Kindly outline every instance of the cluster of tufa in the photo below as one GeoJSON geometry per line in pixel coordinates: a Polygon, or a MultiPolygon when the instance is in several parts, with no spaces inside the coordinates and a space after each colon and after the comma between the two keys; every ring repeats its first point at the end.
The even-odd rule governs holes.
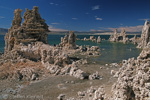
{"type": "Polygon", "coordinates": [[[149,50],[143,50],[137,59],[136,61],[134,58],[130,58],[129,60],[123,61],[122,69],[121,67],[117,73],[116,71],[115,77],[118,77],[118,79],[116,83],[114,84],[113,89],[112,91],[114,95],[113,96],[113,100],[148,100],[149,97],[150,99],[150,70],[149,65],[150,67],[150,61],[149,54],[150,54],[149,50]]]}
{"type": "Polygon", "coordinates": [[[82,38],[81,40],[86,41],[90,41],[94,42],[101,43],[101,38],[102,37],[98,36],[97,40],[95,36],[90,36],[90,38],[88,40],[85,36],[83,40],[82,38]]]}
{"type": "Polygon", "coordinates": [[[150,41],[149,43],[150,39],[149,40],[150,36],[150,26],[149,21],[145,21],[145,23],[142,30],[141,38],[140,42],[137,47],[140,48],[146,48],[144,47],[149,48],[150,46],[150,41]]]}
{"type": "Polygon", "coordinates": [[[68,49],[76,49],[76,35],[72,32],[74,31],[70,31],[69,33],[69,37],[68,38],[67,34],[63,37],[65,38],[61,37],[61,41],[60,46],[65,48],[68,49]]]}
{"type": "Polygon", "coordinates": [[[99,87],[92,87],[94,86],[91,87],[85,91],[80,92],[82,91],[80,91],[77,93],[78,95],[79,96],[75,98],[71,98],[73,97],[66,99],[69,100],[108,100],[106,93],[105,95],[105,90],[103,86],[99,87]]]}
{"type": "Polygon", "coordinates": [[[110,36],[109,40],[113,42],[120,42],[127,43],[129,40],[124,29],[122,30],[120,34],[117,34],[117,29],[115,29],[114,34],[110,36]]]}
{"type": "Polygon", "coordinates": [[[124,60],[123,63],[122,67],[120,68],[118,72],[115,73],[114,77],[118,77],[118,79],[116,83],[113,86],[112,93],[113,91],[113,99],[111,100],[149,100],[150,96],[150,49],[149,42],[150,28],[149,23],[150,22],[146,21],[142,31],[142,34],[140,43],[138,45],[139,48],[143,48],[142,52],[140,54],[137,58],[138,59],[131,58],[127,60],[124,60]]]}
{"type": "MultiPolygon", "coordinates": [[[[84,79],[88,77],[88,75],[76,66],[74,65],[73,61],[71,61],[69,56],[67,55],[66,50],[64,50],[59,46],[51,46],[48,44],[47,37],[48,27],[44,19],[42,19],[38,11],[38,7],[33,7],[32,11],[27,9],[26,10],[23,16],[24,20],[24,21],[21,26],[22,19],[21,14],[22,10],[18,9],[17,8],[14,12],[14,18],[12,22],[12,26],[9,30],[5,37],[5,51],[4,55],[0,57],[0,63],[4,61],[5,59],[5,63],[12,62],[17,65],[18,64],[28,62],[39,63],[41,70],[47,69],[45,70],[51,74],[59,75],[63,75],[66,74],[82,79],[84,79]]],[[[62,41],[62,45],[63,47],[67,47],[69,49],[75,49],[76,47],[76,37],[74,33],[70,31],[69,35],[69,39],[66,35],[65,37],[62,41]]],[[[31,77],[32,79],[30,80],[35,80],[36,74],[34,76],[34,72],[39,73],[31,69],[32,71],[26,69],[30,69],[27,67],[23,69],[18,67],[19,71],[19,74],[16,74],[20,77],[20,80],[24,78],[21,78],[24,77],[29,76],[29,81],[31,77]]],[[[34,68],[36,71],[37,67],[36,69],[37,64],[34,64],[34,68]]],[[[1,78],[1,73],[0,76],[1,78]]],[[[3,74],[2,77],[4,76],[3,74]]]]}
{"type": "Polygon", "coordinates": [[[45,22],[45,20],[41,18],[41,17],[38,10],[39,10],[39,8],[35,6],[34,6],[32,10],[28,10],[27,8],[23,16],[24,20],[24,21],[21,26],[22,19],[21,14],[22,10],[20,9],[16,9],[14,12],[14,18],[12,22],[12,26],[9,30],[5,37],[5,53],[6,53],[12,50],[17,47],[20,43],[25,44],[25,45],[30,43],[33,42],[40,41],[44,43],[47,43],[47,34],[46,32],[50,31],[48,30],[48,26],[45,22]]]}

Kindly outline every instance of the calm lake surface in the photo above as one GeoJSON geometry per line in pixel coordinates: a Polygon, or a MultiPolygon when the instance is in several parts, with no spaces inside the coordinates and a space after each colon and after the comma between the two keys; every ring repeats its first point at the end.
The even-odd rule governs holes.
{"type": "MultiPolygon", "coordinates": [[[[84,45],[95,46],[99,46],[101,50],[100,53],[101,51],[101,56],[93,58],[92,58],[94,61],[99,63],[102,64],[110,63],[119,62],[125,59],[127,59],[133,57],[137,57],[141,51],[141,50],[136,48],[136,45],[134,45],[130,43],[126,44],[120,43],[113,43],[108,41],[108,40],[110,36],[108,35],[100,35],[101,38],[106,40],[104,40],[103,39],[101,43],[97,43],[89,41],[82,41],[80,40],[76,41],[77,45],[84,45]]],[[[59,44],[60,42],[61,37],[64,37],[64,35],[48,35],[48,41],[50,45],[59,44]]],[[[4,42],[4,35],[0,35],[0,52],[3,52],[4,50],[5,43],[4,42]]],[[[83,39],[84,37],[88,38],[91,36],[89,35],[78,35],[77,38],[83,39]]],[[[129,37],[130,38],[134,36],[131,35],[127,37],[129,37]]],[[[98,37],[98,35],[95,35],[93,36],[98,37]]]]}

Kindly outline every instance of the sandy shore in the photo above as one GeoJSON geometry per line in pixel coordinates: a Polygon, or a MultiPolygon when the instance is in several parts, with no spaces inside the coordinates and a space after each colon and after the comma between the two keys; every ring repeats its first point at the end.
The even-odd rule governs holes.
{"type": "Polygon", "coordinates": [[[46,75],[40,80],[29,82],[31,83],[20,81],[13,81],[5,80],[0,82],[0,88],[1,89],[0,93],[2,97],[2,94],[8,98],[8,100],[13,100],[11,99],[18,100],[30,100],[28,99],[34,100],[32,99],[36,100],[40,99],[40,100],[44,99],[45,100],[57,100],[57,97],[61,94],[65,94],[66,96],[66,98],[73,97],[77,97],[77,92],[79,91],[83,91],[91,87],[92,86],[96,87],[97,86],[102,86],[106,87],[106,93],[109,94],[110,94],[111,87],[116,80],[111,74],[110,75],[111,70],[117,70],[120,68],[118,67],[112,67],[96,64],[91,63],[89,64],[79,65],[79,69],[80,68],[84,71],[90,74],[94,73],[97,71],[102,78],[101,80],[86,80],[88,79],[83,80],[79,79],[69,76],[60,76],[62,75],[54,76],[46,75]],[[19,86],[21,87],[18,87],[19,86]],[[6,95],[7,94],[9,95],[6,95]]]}

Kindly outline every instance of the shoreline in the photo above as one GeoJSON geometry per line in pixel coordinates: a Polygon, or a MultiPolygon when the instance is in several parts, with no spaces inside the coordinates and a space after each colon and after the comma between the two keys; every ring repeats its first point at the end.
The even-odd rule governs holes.
{"type": "MultiPolygon", "coordinates": [[[[100,34],[102,33],[98,34],[84,34],[74,33],[77,35],[92,35],[90,36],[95,35],[114,35],[112,34],[104,34],[106,33],[100,34]]],[[[57,33],[59,34],[53,33],[48,33],[48,35],[65,35],[67,33],[57,33]]],[[[140,34],[128,34],[127,32],[127,35],[142,35],[140,34]]]]}

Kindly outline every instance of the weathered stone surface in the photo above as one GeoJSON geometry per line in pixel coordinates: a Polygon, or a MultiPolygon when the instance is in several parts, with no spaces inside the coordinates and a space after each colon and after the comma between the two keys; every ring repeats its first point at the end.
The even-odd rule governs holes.
{"type": "Polygon", "coordinates": [[[20,27],[21,27],[22,18],[21,15],[22,10],[20,9],[16,9],[14,12],[14,18],[12,22],[12,27],[10,28],[15,29],[16,29],[20,27]]]}
{"type": "Polygon", "coordinates": [[[117,42],[118,40],[117,28],[116,30],[115,28],[114,34],[110,36],[109,40],[113,42],[117,42]]]}
{"type": "Polygon", "coordinates": [[[85,36],[83,40],[86,41],[87,39],[85,36]]]}
{"type": "Polygon", "coordinates": [[[93,41],[91,42],[96,42],[96,38],[94,36],[90,36],[89,40],[93,41]]]}
{"type": "Polygon", "coordinates": [[[99,87],[91,87],[85,91],[80,91],[76,94],[78,94],[78,97],[76,98],[70,98],[66,100],[109,100],[106,95],[105,92],[105,90],[103,86],[99,87]]]}
{"type": "Polygon", "coordinates": [[[98,79],[98,80],[102,79],[102,75],[101,77],[97,71],[96,73],[94,73],[90,75],[89,76],[90,81],[91,80],[95,80],[98,79]]]}
{"type": "Polygon", "coordinates": [[[100,47],[98,46],[94,46],[88,47],[90,46],[86,46],[84,47],[80,47],[79,50],[83,56],[84,55],[95,56],[99,56],[100,54],[100,47]]]}
{"type": "Polygon", "coordinates": [[[69,33],[68,44],[69,49],[75,49],[76,47],[76,36],[72,31],[69,33]]]}
{"type": "Polygon", "coordinates": [[[98,35],[97,42],[98,43],[102,42],[101,41],[100,35],[99,37],[98,35]]]}
{"type": "Polygon", "coordinates": [[[46,24],[44,19],[42,19],[38,11],[38,7],[34,6],[32,10],[25,9],[27,10],[26,11],[24,14],[23,19],[24,17],[24,21],[21,27],[21,23],[22,21],[21,14],[22,10],[18,9],[17,8],[14,12],[14,18],[12,22],[12,27],[10,28],[8,33],[6,34],[5,39],[5,53],[6,53],[17,47],[17,45],[19,45],[21,43],[26,44],[24,45],[31,43],[31,42],[42,41],[43,43],[47,43],[47,33],[46,33],[48,30],[48,25],[46,24]]]}
{"type": "Polygon", "coordinates": [[[68,43],[68,39],[67,32],[64,37],[65,38],[61,37],[61,43],[59,45],[62,47],[66,47],[64,46],[68,43]]]}
{"type": "Polygon", "coordinates": [[[130,39],[130,42],[134,43],[132,44],[137,44],[137,36],[135,34],[134,37],[130,39]]]}
{"type": "Polygon", "coordinates": [[[112,42],[120,42],[127,43],[129,40],[124,29],[123,28],[120,34],[117,34],[117,29],[115,29],[114,34],[110,36],[109,40],[112,42]]]}
{"type": "Polygon", "coordinates": [[[148,46],[149,40],[150,42],[149,36],[150,38],[150,26],[149,21],[145,21],[145,23],[142,30],[141,38],[140,43],[139,42],[137,47],[140,48],[146,48],[144,47],[148,46]]]}
{"type": "Polygon", "coordinates": [[[76,35],[72,32],[74,31],[70,31],[69,33],[69,37],[67,37],[67,33],[64,38],[61,38],[61,43],[58,45],[66,49],[76,49],[76,35]]]}
{"type": "Polygon", "coordinates": [[[130,58],[128,61],[124,61],[122,66],[118,72],[114,75],[118,77],[118,81],[114,84],[113,89],[113,98],[112,100],[118,99],[123,100],[143,100],[150,97],[149,92],[150,94],[150,90],[146,87],[148,87],[147,84],[149,84],[150,76],[149,78],[150,72],[150,68],[149,70],[150,62],[150,58],[149,53],[150,55],[149,49],[144,49],[136,60],[134,58],[130,58]]]}
{"type": "MultiPolygon", "coordinates": [[[[26,60],[36,62],[41,62],[41,66],[45,66],[43,68],[45,67],[49,73],[56,75],[63,75],[67,74],[81,79],[86,79],[84,78],[88,77],[86,73],[77,67],[79,66],[74,65],[67,53],[66,49],[62,49],[63,46],[64,47],[68,49],[76,49],[76,45],[75,40],[76,42],[76,37],[74,33],[72,32],[69,33],[69,39],[66,34],[65,37],[61,39],[62,43],[61,42],[61,47],[55,46],[50,46],[47,42],[47,36],[46,32],[48,31],[48,27],[44,19],[42,19],[38,11],[38,7],[33,7],[33,9],[31,10],[26,9],[26,11],[23,16],[24,20],[22,27],[21,24],[21,20],[22,22],[21,14],[22,10],[19,9],[15,10],[14,14],[15,14],[12,26],[8,33],[6,34],[5,39],[6,46],[5,47],[5,53],[2,57],[4,62],[5,59],[7,63],[8,62],[11,62],[9,61],[16,63],[18,62],[25,63],[26,60]]],[[[37,80],[35,79],[39,76],[38,75],[34,70],[27,68],[21,68],[18,75],[18,78],[23,77],[20,79],[25,78],[31,80],[37,80]]]]}
{"type": "Polygon", "coordinates": [[[57,97],[58,99],[59,100],[64,100],[65,96],[65,94],[61,94],[57,97]]]}

